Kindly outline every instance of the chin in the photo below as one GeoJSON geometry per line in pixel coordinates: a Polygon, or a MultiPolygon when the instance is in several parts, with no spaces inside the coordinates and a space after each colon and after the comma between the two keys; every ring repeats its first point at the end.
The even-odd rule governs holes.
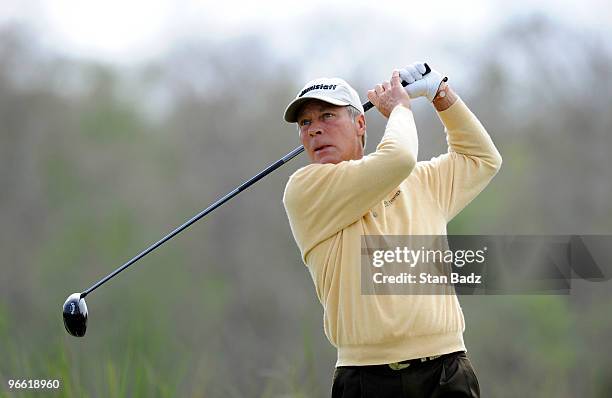
{"type": "Polygon", "coordinates": [[[323,156],[315,160],[315,163],[322,164],[336,164],[341,162],[341,160],[334,156],[323,156]]]}

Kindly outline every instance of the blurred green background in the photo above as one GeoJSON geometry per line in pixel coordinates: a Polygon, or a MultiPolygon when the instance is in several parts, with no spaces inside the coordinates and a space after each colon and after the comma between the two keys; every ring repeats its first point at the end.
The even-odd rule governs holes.
{"type": "MultiPolygon", "coordinates": [[[[323,335],[322,310],[289,229],[281,199],[288,176],[307,161],[301,156],[156,251],[88,298],[90,317],[88,334],[80,340],[66,335],[59,310],[67,295],[86,288],[219,197],[298,145],[295,128],[282,122],[282,110],[306,80],[321,75],[339,75],[350,81],[361,93],[390,75],[390,69],[423,59],[450,76],[450,82],[485,125],[504,158],[503,168],[487,189],[449,225],[449,234],[610,234],[612,230],[612,78],[612,50],[607,32],[582,29],[541,13],[503,17],[486,34],[437,37],[430,48],[408,29],[355,7],[349,15],[341,8],[299,12],[296,21],[313,20],[312,30],[303,24],[284,31],[285,47],[278,47],[279,37],[221,30],[221,38],[181,37],[156,56],[125,63],[50,46],[44,29],[7,20],[0,27],[0,396],[125,397],[328,397],[336,352],[323,335]],[[60,379],[59,391],[9,391],[8,379],[60,379]]],[[[612,283],[574,282],[571,296],[488,296],[460,297],[467,323],[465,339],[485,397],[608,397],[612,391],[612,315],[612,283]]],[[[414,101],[422,161],[447,150],[442,127],[429,105],[414,101]]],[[[385,126],[382,117],[368,113],[369,152],[375,148],[385,126]]]]}

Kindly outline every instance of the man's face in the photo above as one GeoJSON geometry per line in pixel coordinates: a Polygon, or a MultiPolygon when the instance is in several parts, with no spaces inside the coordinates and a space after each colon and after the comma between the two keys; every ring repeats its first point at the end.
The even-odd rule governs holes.
{"type": "Polygon", "coordinates": [[[305,103],[301,108],[298,114],[298,124],[300,132],[300,138],[312,162],[321,164],[328,163],[336,164],[346,160],[359,159],[363,156],[362,137],[365,133],[365,117],[361,114],[354,122],[345,106],[337,106],[318,100],[312,100],[305,103]]]}

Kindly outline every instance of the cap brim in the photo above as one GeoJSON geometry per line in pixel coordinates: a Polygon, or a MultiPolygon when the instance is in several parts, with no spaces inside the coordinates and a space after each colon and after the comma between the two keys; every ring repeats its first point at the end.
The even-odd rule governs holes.
{"type": "Polygon", "coordinates": [[[351,104],[345,101],[340,100],[322,95],[315,95],[308,96],[308,95],[294,99],[287,107],[284,114],[284,118],[286,122],[292,123],[296,123],[299,109],[304,103],[310,100],[318,100],[329,103],[333,105],[342,106],[346,106],[351,104]]]}

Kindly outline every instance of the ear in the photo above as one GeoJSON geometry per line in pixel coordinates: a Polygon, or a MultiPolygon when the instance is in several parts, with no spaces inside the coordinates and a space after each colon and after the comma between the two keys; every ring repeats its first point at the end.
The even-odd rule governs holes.
{"type": "Polygon", "coordinates": [[[355,123],[358,129],[358,136],[360,136],[360,137],[364,135],[366,131],[366,121],[365,116],[363,113],[356,118],[356,123],[355,123]]]}

